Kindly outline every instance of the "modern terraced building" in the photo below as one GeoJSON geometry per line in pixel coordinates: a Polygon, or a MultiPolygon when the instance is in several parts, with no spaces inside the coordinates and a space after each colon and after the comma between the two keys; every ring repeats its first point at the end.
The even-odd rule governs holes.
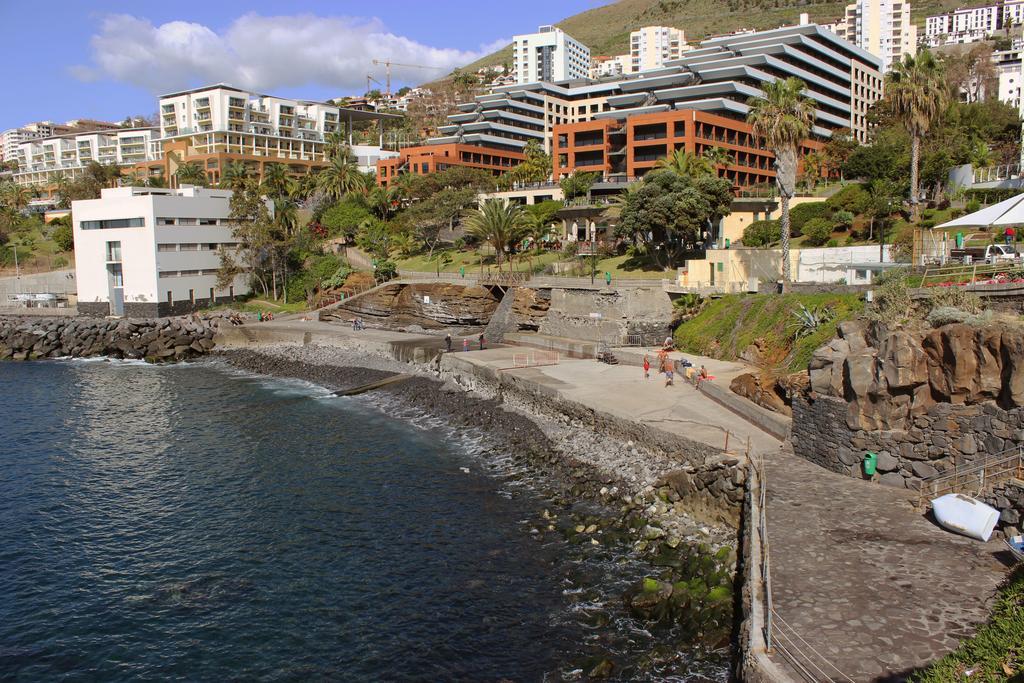
{"type": "Polygon", "coordinates": [[[736,162],[723,170],[740,187],[773,179],[772,155],[752,135],[746,120],[749,98],[761,95],[761,83],[796,76],[807,85],[806,93],[817,103],[816,118],[807,148],[817,147],[836,130],[849,129],[855,138],[863,142],[868,134],[867,109],[882,96],[881,60],[817,25],[807,24],[766,31],[745,33],[710,39],[659,69],[601,81],[586,80],[506,86],[461,105],[438,136],[423,146],[404,150],[401,158],[378,163],[378,178],[384,185],[402,172],[422,173],[407,162],[409,158],[430,154],[430,148],[438,145],[461,150],[445,162],[449,165],[476,165],[470,160],[484,148],[494,155],[518,158],[529,141],[538,141],[554,158],[553,174],[556,179],[577,169],[600,172],[605,180],[628,180],[640,176],[671,151],[683,147],[698,153],[711,146],[724,147],[736,162]]]}

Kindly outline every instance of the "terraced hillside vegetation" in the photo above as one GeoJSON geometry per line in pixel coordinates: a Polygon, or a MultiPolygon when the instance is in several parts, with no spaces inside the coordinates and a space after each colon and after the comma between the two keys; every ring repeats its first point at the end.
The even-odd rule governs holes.
{"type": "Polygon", "coordinates": [[[676,345],[682,350],[723,360],[744,360],[764,367],[792,372],[805,370],[814,351],[834,337],[839,323],[857,316],[863,311],[864,303],[860,294],[823,294],[747,295],[728,295],[706,302],[698,314],[680,325],[675,332],[676,345]]]}

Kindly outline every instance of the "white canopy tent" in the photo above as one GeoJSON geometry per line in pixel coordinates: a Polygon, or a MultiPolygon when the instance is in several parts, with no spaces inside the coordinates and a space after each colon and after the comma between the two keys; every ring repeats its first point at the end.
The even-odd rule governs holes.
{"type": "Polygon", "coordinates": [[[1020,225],[1024,225],[1024,193],[939,225],[935,226],[935,230],[975,227],[1002,227],[1020,225]]]}

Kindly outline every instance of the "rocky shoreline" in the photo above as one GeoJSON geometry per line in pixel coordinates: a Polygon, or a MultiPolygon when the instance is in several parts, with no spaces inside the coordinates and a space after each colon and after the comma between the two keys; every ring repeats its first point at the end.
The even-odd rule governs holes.
{"type": "MultiPolygon", "coordinates": [[[[621,548],[639,558],[650,571],[623,595],[625,609],[648,628],[671,630],[689,646],[712,650],[728,646],[734,639],[733,586],[735,580],[737,530],[727,525],[693,519],[663,476],[681,466],[669,455],[574,424],[511,408],[500,401],[437,379],[432,368],[333,347],[301,346],[266,346],[258,350],[244,349],[214,352],[233,367],[251,373],[304,380],[335,390],[348,389],[401,373],[417,375],[411,379],[383,387],[361,397],[394,416],[428,415],[457,433],[470,431],[482,437],[485,448],[500,453],[517,476],[544,490],[552,503],[531,521],[530,533],[540,541],[557,534],[570,542],[621,548]]],[[[595,662],[593,676],[611,675],[615,663],[595,662]]]]}

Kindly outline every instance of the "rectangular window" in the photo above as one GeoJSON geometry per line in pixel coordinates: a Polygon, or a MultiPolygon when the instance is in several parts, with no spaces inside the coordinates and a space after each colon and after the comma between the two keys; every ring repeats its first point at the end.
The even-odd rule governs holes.
{"type": "Polygon", "coordinates": [[[160,243],[157,248],[159,252],[177,252],[177,244],[171,243],[160,243]]]}
{"type": "Polygon", "coordinates": [[[172,291],[168,290],[167,293],[167,303],[170,305],[174,304],[173,303],[173,298],[172,291]]]}
{"type": "Polygon", "coordinates": [[[210,302],[213,303],[215,302],[215,295],[214,288],[210,288],[209,293],[210,302]]]}
{"type": "Polygon", "coordinates": [[[213,225],[217,225],[218,223],[217,219],[207,218],[199,218],[199,225],[205,225],[203,226],[213,225]]]}
{"type": "Polygon", "coordinates": [[[156,217],[156,225],[175,225],[175,219],[170,217],[156,217]]]}
{"type": "Polygon", "coordinates": [[[106,262],[121,262],[121,245],[120,241],[112,241],[106,243],[106,262]]]}
{"type": "Polygon", "coordinates": [[[200,246],[196,243],[182,243],[178,245],[180,251],[198,251],[200,246]]]}
{"type": "Polygon", "coordinates": [[[183,270],[178,272],[181,277],[192,277],[200,275],[200,270],[183,270]]]}
{"type": "Polygon", "coordinates": [[[136,218],[118,219],[81,221],[80,226],[82,230],[105,229],[112,229],[134,227],[144,227],[144,219],[140,217],[136,218]]]}
{"type": "Polygon", "coordinates": [[[114,287],[123,287],[123,279],[122,264],[118,263],[108,264],[108,272],[111,278],[112,283],[114,287]]]}
{"type": "Polygon", "coordinates": [[[195,290],[193,289],[189,289],[189,298],[193,306],[194,304],[195,306],[195,290]]]}
{"type": "Polygon", "coordinates": [[[193,218],[180,218],[176,220],[178,225],[197,225],[197,219],[193,218]]]}

